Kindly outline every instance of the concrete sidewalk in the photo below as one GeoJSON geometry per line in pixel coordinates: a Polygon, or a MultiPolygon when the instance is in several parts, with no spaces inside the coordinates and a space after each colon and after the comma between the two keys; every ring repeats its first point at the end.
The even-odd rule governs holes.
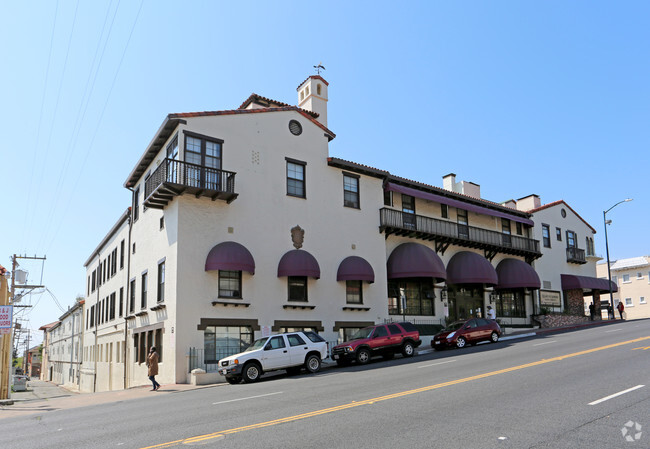
{"type": "MultiPolygon", "coordinates": [[[[27,382],[27,391],[12,393],[11,400],[6,401],[0,400],[0,419],[27,415],[65,409],[150,397],[162,394],[171,394],[185,391],[208,388],[216,388],[229,385],[225,383],[207,385],[175,384],[162,385],[160,390],[153,392],[150,385],[136,387],[125,390],[119,390],[95,393],[81,393],[69,390],[50,382],[33,379],[27,382]]],[[[502,338],[500,341],[533,337],[533,336],[564,332],[591,327],[625,323],[627,321],[615,320],[596,321],[558,328],[540,329],[531,329],[512,332],[502,338]]],[[[338,365],[329,359],[322,363],[322,370],[331,369],[338,365]]],[[[432,352],[432,348],[423,345],[418,349],[417,354],[423,355],[432,352]]]]}

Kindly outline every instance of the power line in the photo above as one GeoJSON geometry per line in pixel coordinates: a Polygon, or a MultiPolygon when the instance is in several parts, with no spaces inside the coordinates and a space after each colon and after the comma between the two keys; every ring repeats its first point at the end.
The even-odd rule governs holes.
{"type": "MultiPolygon", "coordinates": [[[[130,31],[129,36],[121,57],[110,88],[92,137],[81,166],[79,170],[79,175],[83,172],[89,155],[92,148],[100,126],[111,95],[125,56],[127,50],[140,15],[145,0],[141,0],[137,14],[130,31]]],[[[62,223],[62,219],[58,224],[50,242],[48,249],[54,241],[60,229],[62,223]]],[[[66,216],[72,200],[72,196],[70,195],[63,215],[66,216]]],[[[72,190],[75,191],[81,175],[75,177],[75,182],[72,190]]]]}
{"type": "Polygon", "coordinates": [[[38,152],[40,141],[40,137],[43,113],[48,83],[54,37],[58,13],[58,0],[57,0],[56,5],[50,41],[50,45],[47,65],[40,110],[36,136],[36,144],[34,148],[34,157],[31,166],[31,171],[27,201],[25,211],[24,223],[20,241],[21,247],[24,240],[25,234],[29,217],[33,182],[34,180],[34,171],[37,161],[38,152]]]}
{"type": "MultiPolygon", "coordinates": [[[[110,12],[112,8],[113,1],[111,0],[106,12],[102,29],[97,44],[86,82],[81,102],[78,109],[76,119],[71,134],[67,152],[64,158],[63,168],[59,171],[59,177],[54,195],[54,200],[51,205],[47,220],[48,224],[43,229],[52,229],[49,225],[53,221],[57,206],[62,195],[58,192],[62,191],[64,178],[66,179],[70,162],[77,145],[77,141],[81,129],[81,125],[84,121],[87,109],[91,99],[98,73],[102,63],[107,45],[111,35],[117,12],[119,8],[119,0],[117,6],[114,11],[108,32],[104,41],[103,38],[110,12]],[[101,55],[96,68],[94,66],[101,47],[102,48],[101,55]],[[90,91],[87,89],[90,84],[90,91]],[[102,40],[104,43],[103,48],[102,46],[102,40]]],[[[40,248],[46,240],[46,231],[45,231],[38,246],[40,248]]]]}

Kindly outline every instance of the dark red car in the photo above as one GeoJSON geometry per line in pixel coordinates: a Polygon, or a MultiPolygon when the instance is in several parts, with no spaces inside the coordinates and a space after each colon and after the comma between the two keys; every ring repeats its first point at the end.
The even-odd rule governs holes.
{"type": "Polygon", "coordinates": [[[497,342],[501,334],[501,330],[499,325],[496,321],[482,318],[475,318],[465,321],[458,321],[451,324],[442,331],[435,335],[430,344],[434,349],[439,350],[449,347],[456,347],[460,348],[480,342],[485,341],[497,342]]]}
{"type": "Polygon", "coordinates": [[[400,322],[366,327],[358,331],[350,340],[336,346],[332,350],[332,357],[340,366],[355,361],[359,364],[368,363],[372,357],[382,356],[386,359],[392,358],[396,353],[400,353],[405,357],[410,357],[415,354],[415,350],[421,343],[419,332],[411,322],[400,322]]]}

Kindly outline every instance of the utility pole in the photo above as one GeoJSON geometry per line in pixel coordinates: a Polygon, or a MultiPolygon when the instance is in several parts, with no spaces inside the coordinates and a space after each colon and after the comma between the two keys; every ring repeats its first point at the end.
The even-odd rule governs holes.
{"type": "MultiPolygon", "coordinates": [[[[16,270],[19,265],[18,259],[31,260],[41,260],[43,265],[47,257],[29,256],[22,256],[14,254],[12,258],[11,282],[11,286],[8,305],[12,305],[14,308],[19,307],[30,307],[32,306],[18,305],[14,305],[20,297],[16,299],[16,290],[31,290],[44,287],[43,285],[28,285],[23,282],[16,282],[16,270]]],[[[8,362],[3,360],[1,373],[5,368],[7,372],[0,383],[0,392],[4,392],[4,387],[5,379],[6,377],[7,386],[11,385],[11,377],[13,354],[12,353],[8,362]]],[[[12,332],[11,337],[11,349],[13,350],[14,346],[15,332],[12,332]]],[[[28,335],[27,344],[29,346],[29,337],[28,335]]],[[[41,270],[41,284],[42,282],[42,268],[41,270]]],[[[28,353],[29,347],[27,347],[26,354],[28,353]]],[[[8,396],[9,389],[7,393],[8,396]]]]}

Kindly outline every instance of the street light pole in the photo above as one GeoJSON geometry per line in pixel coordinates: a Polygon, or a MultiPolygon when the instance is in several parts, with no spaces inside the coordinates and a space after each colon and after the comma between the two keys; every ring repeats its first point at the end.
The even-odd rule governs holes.
{"type": "MultiPolygon", "coordinates": [[[[607,226],[611,221],[608,223],[606,216],[607,212],[611,211],[615,207],[622,203],[632,201],[632,198],[627,198],[627,199],[620,201],[605,211],[603,212],[605,235],[606,243],[606,247],[607,265],[609,285],[610,305],[613,316],[614,319],[615,317],[612,286],[611,277],[610,262],[608,245],[607,226]]],[[[608,319],[609,317],[609,310],[608,312],[608,319]]]]}

